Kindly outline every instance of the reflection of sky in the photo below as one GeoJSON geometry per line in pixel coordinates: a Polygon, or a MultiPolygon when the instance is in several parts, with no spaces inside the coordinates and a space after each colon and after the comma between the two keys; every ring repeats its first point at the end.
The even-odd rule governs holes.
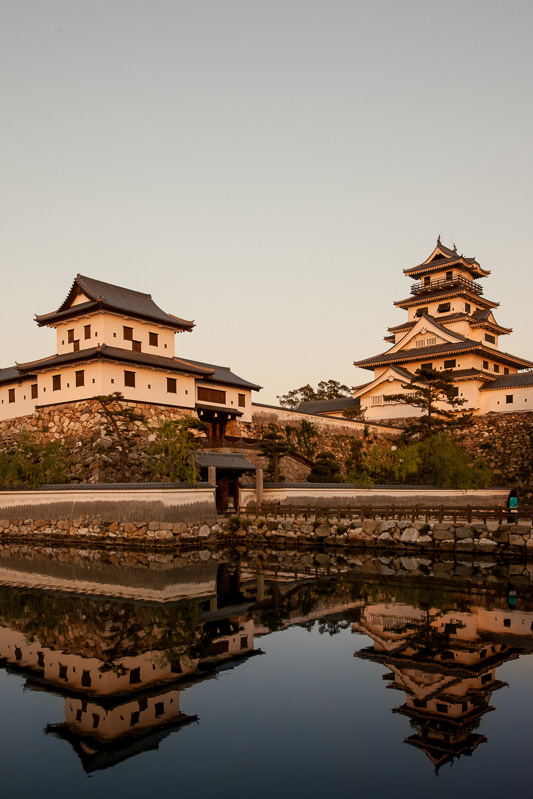
{"type": "Polygon", "coordinates": [[[217,680],[206,680],[182,691],[180,702],[182,712],[199,716],[199,722],[164,738],[158,751],[145,753],[87,778],[69,743],[42,734],[47,723],[63,720],[63,698],[42,692],[22,692],[22,678],[0,671],[2,769],[2,785],[6,795],[85,798],[114,796],[143,797],[164,791],[172,795],[232,797],[245,794],[257,797],[293,797],[396,796],[414,799],[425,797],[476,796],[499,797],[511,791],[514,797],[524,797],[529,783],[529,749],[532,738],[533,694],[530,657],[510,662],[497,669],[497,679],[509,680],[509,687],[493,693],[494,712],[484,715],[479,731],[489,738],[473,754],[441,769],[437,778],[427,756],[402,742],[411,732],[407,719],[390,711],[405,701],[403,692],[387,690],[383,666],[352,657],[355,650],[371,644],[370,639],[343,629],[337,636],[319,635],[316,623],[311,632],[298,627],[265,636],[255,642],[266,652],[220,674],[217,680]]]}
{"type": "Polygon", "coordinates": [[[533,6],[521,0],[450,0],[445,3],[387,0],[373,3],[309,0],[254,2],[247,0],[149,1],[20,0],[3,4],[0,37],[3,159],[0,176],[4,277],[10,280],[1,302],[4,348],[0,368],[55,352],[54,334],[34,327],[32,314],[52,311],[61,303],[77,271],[150,293],[168,311],[199,323],[194,333],[177,337],[180,355],[232,365],[238,373],[265,386],[262,402],[293,387],[331,377],[353,385],[368,378],[354,371],[351,362],[382,351],[385,328],[405,319],[391,304],[409,292],[401,271],[428,256],[438,235],[494,272],[487,282],[487,297],[503,301],[497,319],[517,332],[502,348],[529,357],[530,246],[532,18],[533,6]],[[257,339],[269,340],[258,364],[257,339]]]}

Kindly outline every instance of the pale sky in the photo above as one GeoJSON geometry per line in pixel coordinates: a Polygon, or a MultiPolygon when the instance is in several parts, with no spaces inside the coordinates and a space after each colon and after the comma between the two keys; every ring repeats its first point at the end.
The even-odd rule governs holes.
{"type": "Polygon", "coordinates": [[[197,322],[194,332],[176,337],[176,354],[232,367],[240,376],[265,386],[255,400],[270,403],[289,389],[331,378],[353,386],[368,381],[372,373],[355,369],[352,362],[384,351],[386,328],[406,318],[392,303],[408,295],[411,283],[401,272],[428,257],[438,237],[493,272],[483,283],[487,298],[501,302],[495,319],[515,332],[499,341],[501,349],[533,359],[531,255],[533,3],[520,0],[368,0],[0,0],[0,82],[2,103],[0,220],[2,248],[1,367],[55,353],[55,331],[37,328],[32,316],[57,309],[78,273],[150,293],[163,310],[197,322]]]}

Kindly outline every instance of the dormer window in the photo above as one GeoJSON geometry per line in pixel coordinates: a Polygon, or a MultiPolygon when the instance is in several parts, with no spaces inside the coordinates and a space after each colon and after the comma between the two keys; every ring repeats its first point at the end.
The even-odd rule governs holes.
{"type": "Polygon", "coordinates": [[[133,341],[133,328],[131,327],[123,326],[123,339],[126,341],[133,341]]]}

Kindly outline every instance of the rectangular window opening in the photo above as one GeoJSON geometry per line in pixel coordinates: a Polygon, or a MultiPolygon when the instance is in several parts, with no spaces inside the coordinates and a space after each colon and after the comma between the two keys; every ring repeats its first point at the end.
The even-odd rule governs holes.
{"type": "Polygon", "coordinates": [[[158,345],[158,334],[153,332],[149,332],[149,345],[157,347],[158,345]]]}
{"type": "Polygon", "coordinates": [[[74,341],[74,329],[70,329],[68,330],[67,331],[67,342],[69,343],[73,343],[74,341]]]}
{"type": "Polygon", "coordinates": [[[84,370],[80,370],[75,372],[75,386],[77,387],[81,387],[85,385],[84,380],[84,370]]]}
{"type": "Polygon", "coordinates": [[[133,341],[133,327],[123,326],[123,339],[127,341],[133,341]]]}
{"type": "Polygon", "coordinates": [[[52,378],[52,387],[53,391],[56,391],[61,389],[61,375],[54,375],[52,378]]]}
{"type": "Polygon", "coordinates": [[[212,389],[203,387],[198,387],[198,400],[203,401],[221,404],[225,404],[226,400],[226,392],[221,390],[212,389]]]}
{"type": "Polygon", "coordinates": [[[9,389],[8,392],[8,402],[10,403],[14,403],[15,401],[15,389],[9,389]]]}
{"type": "Polygon", "coordinates": [[[127,387],[135,387],[135,379],[136,373],[131,371],[124,371],[124,385],[127,387]]]}
{"type": "Polygon", "coordinates": [[[31,397],[32,399],[36,399],[38,396],[38,385],[36,384],[32,384],[31,387],[31,397]]]}
{"type": "Polygon", "coordinates": [[[176,394],[177,392],[177,380],[174,378],[168,378],[167,376],[167,393],[171,393],[176,394]]]}
{"type": "Polygon", "coordinates": [[[85,325],[84,328],[84,339],[86,340],[91,338],[91,325],[85,325]]]}

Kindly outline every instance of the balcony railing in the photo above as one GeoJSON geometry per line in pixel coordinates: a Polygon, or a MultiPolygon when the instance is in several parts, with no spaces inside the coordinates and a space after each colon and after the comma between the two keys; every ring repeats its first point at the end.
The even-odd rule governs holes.
{"type": "Polygon", "coordinates": [[[469,289],[470,291],[479,295],[483,294],[483,290],[481,285],[461,275],[457,274],[448,279],[444,278],[433,279],[426,282],[422,281],[412,284],[411,289],[411,294],[418,294],[426,292],[434,292],[459,286],[463,286],[469,289]]]}

